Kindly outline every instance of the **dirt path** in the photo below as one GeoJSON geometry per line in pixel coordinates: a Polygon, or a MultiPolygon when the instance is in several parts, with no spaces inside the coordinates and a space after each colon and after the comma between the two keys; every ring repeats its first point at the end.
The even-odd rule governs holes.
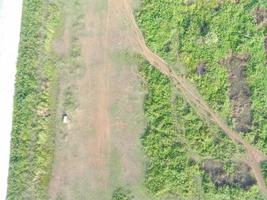
{"type": "MultiPolygon", "coordinates": [[[[84,19],[84,25],[80,35],[74,34],[74,38],[79,38],[81,46],[81,57],[84,63],[84,69],[82,75],[75,78],[67,71],[62,76],[60,89],[62,94],[69,84],[76,95],[78,107],[75,111],[68,113],[70,121],[68,125],[59,125],[59,130],[56,137],[56,149],[55,162],[53,168],[52,179],[49,186],[49,196],[53,200],[59,197],[68,200],[79,199],[102,200],[110,199],[114,188],[127,185],[138,199],[148,199],[142,189],[143,165],[143,158],[139,142],[139,138],[145,127],[143,109],[143,95],[137,87],[141,87],[136,72],[137,67],[130,64],[114,61],[119,52],[124,52],[128,49],[136,51],[138,45],[133,37],[127,37],[132,34],[123,21],[122,13],[117,11],[120,2],[108,0],[85,0],[86,12],[84,19]]],[[[67,26],[61,41],[65,42],[58,47],[71,47],[72,27],[67,26]]],[[[59,105],[64,101],[64,94],[59,99],[59,105]]],[[[58,115],[62,113],[64,106],[60,107],[58,115]]],[[[68,50],[60,50],[63,55],[68,50]]],[[[73,63],[66,63],[66,67],[73,63]]],[[[70,15],[66,10],[66,16],[70,15]]],[[[64,3],[70,6],[69,2],[64,3]]]]}
{"type": "MultiPolygon", "coordinates": [[[[67,199],[83,199],[82,189],[79,192],[79,186],[86,185],[93,190],[97,190],[101,186],[105,191],[108,186],[107,180],[108,178],[108,171],[106,170],[107,160],[107,156],[109,149],[110,125],[108,114],[109,100],[109,81],[108,72],[110,64],[107,61],[106,43],[107,33],[107,13],[95,15],[93,8],[88,10],[85,16],[85,31],[90,32],[94,37],[80,37],[82,53],[84,60],[84,64],[88,66],[83,77],[74,81],[71,80],[61,81],[63,86],[68,81],[72,83],[78,91],[77,98],[77,102],[79,102],[79,106],[75,113],[71,114],[72,118],[70,124],[61,131],[65,133],[65,141],[59,138],[57,144],[60,148],[56,154],[57,163],[53,173],[53,178],[50,184],[50,195],[53,200],[59,195],[63,195],[67,199]],[[87,180],[91,180],[90,184],[87,180]]],[[[68,43],[64,46],[70,46],[68,43]]],[[[69,39],[64,40],[68,41],[69,39]]]]}
{"type": "Polygon", "coordinates": [[[231,139],[236,145],[241,144],[246,150],[246,157],[245,159],[247,163],[251,168],[254,174],[260,189],[264,194],[267,194],[267,189],[261,172],[260,165],[260,161],[267,160],[267,156],[244,140],[239,134],[228,127],[225,122],[221,119],[217,113],[212,110],[198,92],[196,88],[187,80],[184,77],[177,75],[175,71],[162,59],[157,55],[152,52],[146,45],[145,41],[140,30],[137,25],[130,5],[129,4],[129,0],[119,0],[121,5],[120,12],[123,12],[126,20],[128,21],[129,25],[135,34],[135,39],[137,40],[143,55],[150,63],[158,69],[164,74],[170,77],[176,85],[179,90],[183,93],[185,100],[194,106],[197,110],[199,112],[206,115],[208,117],[224,131],[231,139]]]}

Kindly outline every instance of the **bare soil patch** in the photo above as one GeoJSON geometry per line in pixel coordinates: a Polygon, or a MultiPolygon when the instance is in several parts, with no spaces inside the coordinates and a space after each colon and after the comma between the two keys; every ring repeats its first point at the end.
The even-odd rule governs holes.
{"type": "Polygon", "coordinates": [[[259,7],[256,7],[253,11],[252,13],[255,18],[256,22],[258,25],[266,27],[267,25],[267,10],[263,8],[259,7]]]}
{"type": "Polygon", "coordinates": [[[247,164],[240,162],[241,163],[236,163],[235,169],[235,173],[233,174],[227,174],[224,169],[224,163],[220,161],[208,159],[203,162],[203,168],[206,173],[208,173],[209,176],[216,187],[222,187],[227,185],[230,186],[239,187],[244,189],[248,189],[255,184],[256,184],[256,180],[255,179],[251,173],[251,169],[250,168],[247,164]]]}
{"type": "MultiPolygon", "coordinates": [[[[67,109],[70,120],[69,124],[65,125],[59,122],[56,143],[56,153],[52,179],[50,183],[49,192],[51,199],[61,198],[65,200],[81,199],[100,200],[111,199],[113,190],[121,186],[129,188],[137,199],[148,199],[142,187],[142,180],[144,176],[143,157],[139,139],[145,127],[143,109],[143,95],[139,81],[135,64],[131,62],[116,62],[113,57],[119,51],[136,51],[137,47],[136,43],[132,38],[127,25],[123,20],[123,16],[117,10],[118,2],[114,0],[91,0],[86,2],[81,6],[86,8],[83,16],[78,18],[84,23],[79,25],[79,31],[74,31],[72,26],[66,25],[61,41],[57,46],[59,55],[64,57],[65,63],[62,67],[62,74],[59,98],[59,108],[58,113],[59,119],[63,113],[67,109]],[[65,107],[75,104],[74,110],[65,107]],[[72,65],[79,59],[79,66],[72,65]],[[77,46],[77,40],[80,45],[77,46]],[[74,42],[75,45],[69,44],[74,42]],[[66,50],[59,49],[66,48],[66,50]]],[[[66,10],[66,19],[69,14],[66,10]]],[[[65,2],[67,7],[70,2],[65,2]]]]}

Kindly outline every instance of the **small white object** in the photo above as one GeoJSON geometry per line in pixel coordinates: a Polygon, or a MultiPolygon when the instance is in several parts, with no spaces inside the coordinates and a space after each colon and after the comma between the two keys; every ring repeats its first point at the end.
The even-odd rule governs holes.
{"type": "Polygon", "coordinates": [[[63,114],[63,119],[62,120],[64,124],[66,124],[70,121],[68,119],[68,115],[67,114],[63,114]]]}

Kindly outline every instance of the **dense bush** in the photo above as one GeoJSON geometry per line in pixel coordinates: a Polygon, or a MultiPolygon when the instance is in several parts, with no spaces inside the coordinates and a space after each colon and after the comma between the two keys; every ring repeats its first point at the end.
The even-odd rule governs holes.
{"type": "Polygon", "coordinates": [[[13,119],[13,125],[11,147],[11,152],[8,185],[8,194],[7,199],[13,200],[26,199],[48,199],[47,194],[47,187],[50,175],[53,151],[53,132],[52,132],[54,116],[54,95],[56,76],[56,69],[51,59],[51,42],[54,36],[55,28],[58,24],[59,12],[57,4],[52,1],[47,2],[39,0],[23,0],[23,6],[22,27],[17,68],[15,96],[13,119]]]}

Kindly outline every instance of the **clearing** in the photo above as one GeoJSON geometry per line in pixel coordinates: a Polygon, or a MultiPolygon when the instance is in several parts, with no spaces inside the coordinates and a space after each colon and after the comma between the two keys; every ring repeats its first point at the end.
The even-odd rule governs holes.
{"type": "Polygon", "coordinates": [[[110,199],[114,190],[119,187],[125,187],[130,189],[135,197],[139,199],[147,199],[142,187],[143,169],[143,157],[139,138],[144,131],[145,123],[143,111],[143,95],[137,74],[137,67],[122,53],[129,50],[136,51],[138,46],[124,21],[120,20],[124,17],[118,10],[120,2],[116,1],[92,0],[88,2],[76,1],[65,2],[65,27],[62,31],[62,35],[55,44],[55,49],[64,60],[61,74],[58,115],[58,124],[56,140],[56,152],[52,178],[49,188],[49,192],[51,199],[61,198],[66,199],[94,199],[98,200],[110,199]],[[72,20],[69,16],[74,16],[73,11],[77,5],[78,14],[84,9],[84,14],[72,20]],[[68,124],[61,124],[61,114],[67,112],[69,120],[68,124]]]}

